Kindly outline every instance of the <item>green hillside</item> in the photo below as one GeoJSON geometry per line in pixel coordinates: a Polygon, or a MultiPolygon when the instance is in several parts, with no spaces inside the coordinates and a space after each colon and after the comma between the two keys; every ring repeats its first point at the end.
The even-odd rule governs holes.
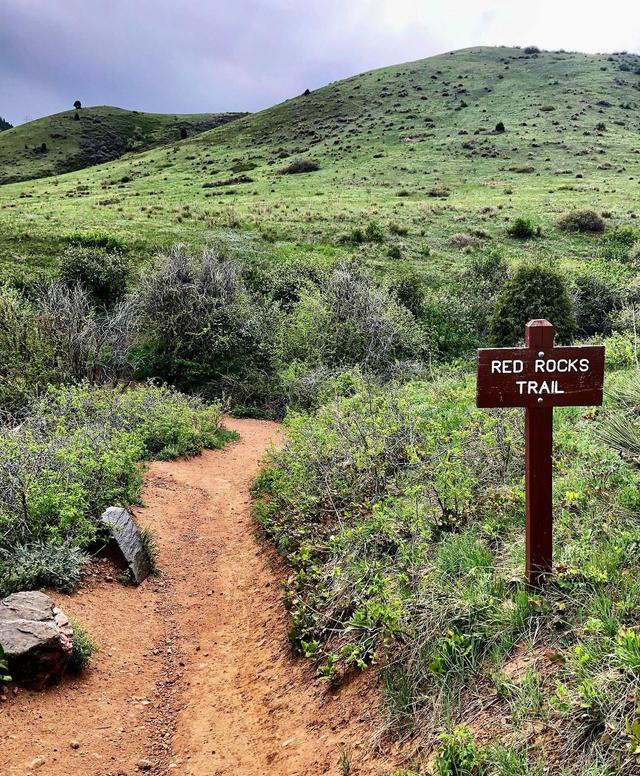
{"type": "MultiPolygon", "coordinates": [[[[542,228],[542,237],[528,242],[509,241],[509,251],[516,257],[533,253],[581,258],[593,255],[593,240],[557,230],[557,216],[569,208],[587,207],[608,213],[611,224],[635,216],[640,192],[640,56],[549,52],[529,54],[518,48],[473,48],[359,75],[180,142],[59,178],[0,188],[5,247],[44,262],[41,244],[71,229],[106,229],[124,239],[153,244],[182,240],[201,243],[230,230],[245,239],[268,237],[269,242],[303,241],[338,253],[363,250],[344,241],[375,219],[386,227],[385,243],[366,246],[368,261],[386,261],[388,253],[422,264],[426,250],[430,251],[429,270],[458,262],[461,252],[503,241],[509,220],[524,213],[542,228]],[[283,176],[282,170],[296,160],[310,160],[320,167],[314,172],[283,176]],[[502,121],[505,132],[494,129],[502,121]]],[[[25,127],[3,133],[1,147],[25,127]]],[[[32,151],[35,157],[43,172],[49,163],[32,151]]],[[[72,113],[62,114],[73,128],[72,113]]],[[[12,165],[3,175],[17,175],[12,165]]]]}
{"type": "Polygon", "coordinates": [[[193,135],[215,127],[232,120],[242,114],[189,114],[183,115],[146,113],[105,106],[66,111],[23,124],[3,134],[0,140],[0,184],[57,175],[113,160],[128,152],[134,152],[151,146],[173,142],[180,139],[182,134],[193,135]]]}

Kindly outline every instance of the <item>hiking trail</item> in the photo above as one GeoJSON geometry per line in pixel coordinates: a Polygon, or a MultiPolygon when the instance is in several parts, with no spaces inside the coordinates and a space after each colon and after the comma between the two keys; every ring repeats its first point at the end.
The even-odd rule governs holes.
{"type": "Polygon", "coordinates": [[[283,604],[281,583],[287,574],[286,565],[258,534],[251,513],[250,487],[265,451],[284,437],[280,426],[266,421],[227,419],[226,425],[240,433],[241,440],[193,458],[151,463],[145,479],[144,508],[135,509],[137,523],[154,531],[162,575],[133,588],[119,584],[108,561],[95,561],[80,590],[70,595],[51,593],[57,604],[93,634],[100,648],[87,672],[41,694],[19,689],[0,704],[3,741],[0,751],[0,772],[5,776],[131,776],[142,772],[158,776],[311,776],[344,773],[339,758],[347,752],[353,774],[367,776],[389,772],[366,745],[378,718],[379,703],[368,677],[360,676],[339,690],[316,679],[311,664],[291,655],[287,640],[288,616],[283,604]]]}

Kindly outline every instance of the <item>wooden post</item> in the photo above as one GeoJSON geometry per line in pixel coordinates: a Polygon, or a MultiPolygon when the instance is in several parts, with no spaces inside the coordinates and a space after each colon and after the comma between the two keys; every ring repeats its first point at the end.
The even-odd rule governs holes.
{"type": "MultiPolygon", "coordinates": [[[[525,411],[525,478],[526,500],[526,577],[531,586],[537,587],[544,583],[552,571],[552,462],[553,406],[527,407],[525,411]]],[[[527,324],[525,332],[525,347],[537,350],[536,355],[543,359],[546,350],[553,347],[555,331],[553,325],[545,320],[534,320],[527,324]]]]}

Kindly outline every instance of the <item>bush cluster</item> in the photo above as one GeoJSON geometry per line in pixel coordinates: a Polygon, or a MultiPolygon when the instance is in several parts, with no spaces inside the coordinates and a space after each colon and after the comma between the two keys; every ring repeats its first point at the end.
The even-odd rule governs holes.
{"type": "Polygon", "coordinates": [[[551,267],[541,264],[522,264],[505,283],[498,297],[489,322],[489,339],[494,346],[512,346],[523,340],[526,323],[534,319],[547,319],[555,325],[557,342],[570,343],[576,332],[576,320],[574,306],[565,281],[558,271],[551,267]]]}
{"type": "Polygon", "coordinates": [[[351,397],[334,400],[311,415],[291,414],[285,448],[274,454],[256,484],[258,519],[294,567],[285,592],[292,618],[291,641],[294,648],[314,661],[320,675],[337,683],[348,671],[382,661],[382,684],[391,726],[407,729],[448,725],[438,751],[438,773],[460,773],[464,765],[479,773],[509,765],[518,773],[539,773],[537,762],[526,757],[527,732],[533,724],[541,731],[537,756],[577,776],[598,765],[605,772],[630,772],[635,766],[637,685],[640,672],[640,636],[637,626],[640,587],[634,570],[640,560],[636,511],[640,504],[635,463],[640,456],[637,434],[640,403],[639,380],[615,396],[615,407],[596,425],[578,408],[556,412],[554,490],[557,573],[542,596],[527,589],[522,580],[523,552],[522,431],[520,413],[477,411],[472,404],[473,381],[456,379],[381,391],[362,384],[351,397]],[[467,720],[467,708],[492,708],[513,749],[480,746],[466,730],[456,727],[467,720]]]}
{"type": "Polygon", "coordinates": [[[96,537],[97,518],[108,505],[126,506],[136,502],[141,490],[142,470],[138,462],[153,458],[166,458],[197,453],[204,447],[219,447],[228,436],[221,426],[220,405],[206,405],[167,388],[151,385],[129,389],[95,388],[84,384],[50,389],[34,406],[18,428],[5,428],[0,435],[0,597],[16,590],[48,585],[68,590],[78,582],[85,560],[83,552],[96,537]]]}

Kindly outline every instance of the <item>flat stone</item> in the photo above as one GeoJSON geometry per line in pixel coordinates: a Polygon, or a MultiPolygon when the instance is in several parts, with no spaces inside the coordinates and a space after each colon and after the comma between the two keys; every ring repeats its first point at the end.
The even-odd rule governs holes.
{"type": "Polygon", "coordinates": [[[139,584],[151,573],[152,567],[151,559],[143,542],[141,532],[136,525],[131,515],[126,509],[117,507],[110,507],[100,516],[100,521],[109,528],[114,540],[135,584],[139,584]]]}
{"type": "Polygon", "coordinates": [[[15,682],[31,689],[40,690],[59,681],[67,667],[73,646],[73,629],[63,612],[57,608],[50,597],[39,591],[29,591],[12,594],[0,602],[0,643],[3,647],[8,665],[8,672],[15,682]]]}

